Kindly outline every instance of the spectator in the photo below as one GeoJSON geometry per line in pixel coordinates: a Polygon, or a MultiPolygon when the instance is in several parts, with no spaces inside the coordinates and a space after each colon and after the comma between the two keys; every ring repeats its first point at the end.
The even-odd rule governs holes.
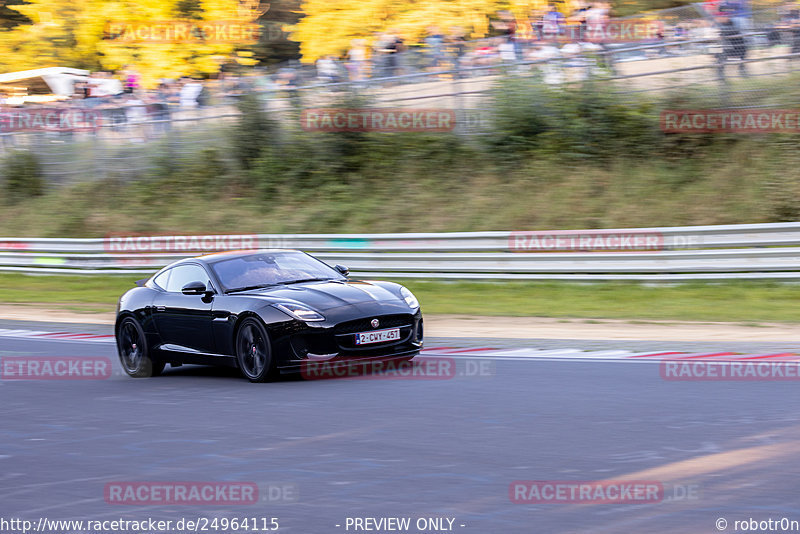
{"type": "Polygon", "coordinates": [[[317,78],[323,83],[336,83],[342,81],[342,77],[335,59],[333,55],[328,55],[317,60],[316,64],[317,78]]]}
{"type": "Polygon", "coordinates": [[[347,67],[349,72],[349,76],[352,81],[360,81],[364,79],[365,75],[365,67],[367,58],[366,41],[363,39],[355,39],[351,41],[351,47],[347,55],[348,60],[347,67]]]}
{"type": "Polygon", "coordinates": [[[403,40],[391,31],[380,35],[376,43],[376,49],[379,60],[378,76],[383,77],[391,77],[397,75],[397,71],[399,64],[398,56],[403,49],[403,40]]]}
{"type": "Polygon", "coordinates": [[[556,9],[555,5],[550,4],[548,12],[543,15],[543,33],[545,39],[552,39],[554,40],[563,33],[563,29],[565,18],[563,14],[556,9]]]}
{"type": "MultiPolygon", "coordinates": [[[[609,21],[610,4],[599,2],[588,7],[585,13],[585,31],[589,36],[596,35],[603,35],[605,32],[605,28],[609,21]]],[[[593,41],[598,40],[589,38],[588,41],[593,41]]]]}
{"type": "Polygon", "coordinates": [[[527,59],[531,61],[536,61],[544,83],[551,85],[563,84],[564,76],[560,63],[561,51],[550,43],[542,42],[538,42],[529,54],[527,59]]]}
{"type": "Polygon", "coordinates": [[[147,118],[145,103],[136,96],[129,95],[124,102],[125,119],[129,126],[129,130],[132,135],[131,140],[138,143],[144,141],[143,131],[141,125],[147,118]]]}
{"type": "Polygon", "coordinates": [[[517,59],[514,43],[504,40],[498,46],[498,50],[501,62],[505,64],[511,64],[516,63],[517,59]]]}
{"type": "Polygon", "coordinates": [[[689,38],[693,41],[703,41],[694,46],[701,51],[708,53],[712,50],[713,44],[719,40],[719,33],[715,27],[709,22],[704,20],[699,20],[689,32],[689,38]]]}
{"type": "Polygon", "coordinates": [[[157,121],[153,128],[157,132],[162,132],[169,131],[170,127],[170,113],[168,104],[168,100],[170,95],[169,86],[162,81],[158,88],[154,93],[147,96],[146,101],[148,114],[152,120],[157,121]]]}
{"type": "Polygon", "coordinates": [[[133,69],[129,66],[126,66],[123,72],[124,84],[124,92],[130,94],[136,91],[139,87],[139,74],[133,69]]]}
{"type": "Polygon", "coordinates": [[[180,105],[182,108],[191,109],[198,107],[198,101],[197,99],[202,90],[202,85],[194,80],[188,79],[184,79],[179,95],[180,105]]]}
{"type": "Polygon", "coordinates": [[[466,41],[464,37],[464,30],[459,27],[451,27],[447,42],[447,46],[449,54],[452,58],[454,70],[457,72],[457,77],[461,77],[460,71],[466,51],[466,41]]]}
{"type": "MultiPolygon", "coordinates": [[[[203,108],[209,106],[211,99],[211,95],[207,83],[200,83],[200,90],[196,98],[197,102],[197,106],[203,108]]],[[[243,92],[249,92],[249,88],[242,91],[240,89],[240,94],[243,92]]]]}
{"type": "Polygon", "coordinates": [[[115,95],[106,99],[101,107],[104,117],[104,122],[112,125],[111,132],[118,133],[123,130],[127,120],[127,115],[124,106],[124,102],[121,95],[115,95]]]}
{"type": "Polygon", "coordinates": [[[498,49],[499,45],[503,40],[502,38],[492,38],[474,50],[474,62],[476,66],[489,66],[497,63],[499,58],[499,53],[498,49]]]}
{"type": "Polygon", "coordinates": [[[744,37],[739,29],[730,17],[724,16],[720,18],[720,34],[722,41],[722,52],[719,61],[719,65],[718,70],[723,77],[725,64],[728,59],[739,59],[738,69],[741,76],[747,76],[745,60],[747,53],[747,46],[744,37]]]}
{"type": "Polygon", "coordinates": [[[800,11],[796,8],[791,8],[786,14],[782,21],[781,26],[784,29],[788,31],[790,48],[790,53],[795,54],[800,52],[800,11]]]}
{"type": "Polygon", "coordinates": [[[386,71],[386,56],[384,50],[384,48],[388,42],[387,39],[387,34],[383,33],[376,33],[373,48],[373,66],[372,73],[373,77],[382,77],[386,76],[385,69],[386,71]]]}
{"type": "Polygon", "coordinates": [[[388,60],[389,76],[395,76],[401,74],[401,57],[403,52],[405,52],[405,44],[403,38],[394,31],[390,33],[391,37],[387,46],[386,51],[388,55],[388,60]]]}
{"type": "Polygon", "coordinates": [[[296,108],[300,107],[302,103],[298,88],[300,84],[300,80],[299,75],[296,69],[289,67],[284,67],[279,70],[277,74],[277,82],[280,87],[287,92],[291,105],[296,108]]]}
{"type": "Polygon", "coordinates": [[[90,89],[88,83],[85,81],[76,81],[73,86],[73,93],[72,98],[76,100],[82,100],[86,99],[90,97],[90,89]]]}
{"type": "Polygon", "coordinates": [[[428,58],[428,68],[433,69],[440,68],[443,58],[444,37],[436,26],[428,27],[428,35],[425,39],[426,51],[428,58]]]}
{"type": "Polygon", "coordinates": [[[545,11],[539,10],[533,10],[531,14],[530,20],[534,21],[531,23],[534,39],[541,42],[544,38],[543,28],[544,24],[543,19],[545,11]]]}
{"type": "Polygon", "coordinates": [[[496,12],[499,20],[492,24],[495,28],[501,31],[503,35],[509,42],[514,40],[517,29],[516,19],[512,13],[506,10],[496,12]]]}
{"type": "Polygon", "coordinates": [[[588,76],[588,65],[585,59],[582,55],[582,45],[576,42],[572,42],[564,45],[560,50],[561,55],[564,59],[563,64],[568,81],[580,81],[585,80],[588,76]]]}
{"type": "MultiPolygon", "coordinates": [[[[522,53],[517,37],[517,23],[513,14],[505,9],[497,13],[500,20],[493,23],[494,27],[502,32],[506,43],[510,43],[511,47],[503,47],[510,62],[516,62],[518,54],[522,53]],[[509,57],[511,53],[515,54],[513,58],[509,57]]],[[[501,49],[501,57],[503,52],[501,49]]]]}

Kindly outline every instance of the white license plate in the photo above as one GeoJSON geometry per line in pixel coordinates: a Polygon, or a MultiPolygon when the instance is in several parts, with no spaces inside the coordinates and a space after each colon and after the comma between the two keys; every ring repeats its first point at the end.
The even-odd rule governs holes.
{"type": "Polygon", "coordinates": [[[376,331],[355,334],[355,341],[356,345],[361,345],[384,342],[396,340],[400,340],[400,329],[398,328],[376,331]]]}

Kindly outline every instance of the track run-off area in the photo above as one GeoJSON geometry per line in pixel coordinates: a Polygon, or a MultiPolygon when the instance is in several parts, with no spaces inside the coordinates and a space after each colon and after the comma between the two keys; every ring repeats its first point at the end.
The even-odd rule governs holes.
{"type": "Polygon", "coordinates": [[[759,369],[780,367],[787,372],[800,362],[800,343],[578,340],[529,339],[429,338],[416,366],[442,360],[453,363],[454,372],[436,376],[395,374],[316,380],[285,378],[264,384],[249,384],[235,370],[189,366],[166,369],[162,377],[132,380],[121,372],[109,326],[0,321],[0,359],[107,358],[113,371],[100,379],[71,380],[3,378],[0,383],[2,410],[0,430],[0,516],[31,520],[101,520],[278,518],[279,532],[304,533],[355,532],[353,518],[411,518],[412,532],[517,533],[606,532],[717,532],[722,518],[733,533],[736,520],[800,520],[800,502],[797,498],[800,451],[799,377],[757,375],[759,369]],[[110,496],[109,488],[142,483],[245,483],[260,487],[257,502],[172,503],[143,501],[120,503],[110,496]],[[656,484],[657,499],[617,501],[567,499],[537,491],[583,483],[624,486],[626,480],[656,484]],[[687,364],[693,376],[665,375],[666,364],[687,364]],[[736,365],[755,376],[712,375],[736,365]],[[440,522],[423,522],[424,531],[414,526],[420,518],[443,518],[440,522]]]}

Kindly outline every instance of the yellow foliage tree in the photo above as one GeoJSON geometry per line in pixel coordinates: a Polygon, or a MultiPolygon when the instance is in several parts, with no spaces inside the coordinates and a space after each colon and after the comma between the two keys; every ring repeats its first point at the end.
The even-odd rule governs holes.
{"type": "MultiPolygon", "coordinates": [[[[224,40],[211,41],[155,42],[108,38],[109,24],[172,21],[182,17],[176,0],[28,0],[28,4],[12,7],[32,20],[32,24],[18,26],[11,30],[0,32],[0,69],[4,72],[54,66],[62,66],[100,70],[117,71],[129,65],[140,73],[145,86],[151,87],[163,78],[217,73],[223,63],[233,56],[239,63],[253,64],[247,53],[248,45],[224,40]]],[[[262,12],[258,0],[200,0],[197,13],[192,14],[201,21],[214,22],[222,21],[245,24],[253,21],[262,12]]]]}
{"type": "Polygon", "coordinates": [[[467,38],[481,38],[488,34],[490,25],[489,20],[502,10],[512,12],[519,24],[527,24],[533,11],[546,9],[551,2],[564,11],[570,11],[574,0],[339,0],[306,0],[302,7],[305,15],[293,29],[292,39],[299,42],[304,62],[312,62],[321,57],[329,54],[340,56],[348,50],[353,39],[366,38],[371,44],[377,32],[394,31],[410,43],[422,41],[427,32],[427,28],[434,26],[446,34],[454,28],[461,28],[467,38]]]}

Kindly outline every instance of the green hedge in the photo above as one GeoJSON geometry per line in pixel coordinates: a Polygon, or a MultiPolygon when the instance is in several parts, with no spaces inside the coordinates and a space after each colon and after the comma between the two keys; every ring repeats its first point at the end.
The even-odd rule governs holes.
{"type": "Polygon", "coordinates": [[[4,158],[0,172],[0,185],[5,203],[10,204],[15,204],[25,199],[41,196],[44,192],[44,181],[40,165],[36,156],[29,151],[15,150],[4,158]]]}

